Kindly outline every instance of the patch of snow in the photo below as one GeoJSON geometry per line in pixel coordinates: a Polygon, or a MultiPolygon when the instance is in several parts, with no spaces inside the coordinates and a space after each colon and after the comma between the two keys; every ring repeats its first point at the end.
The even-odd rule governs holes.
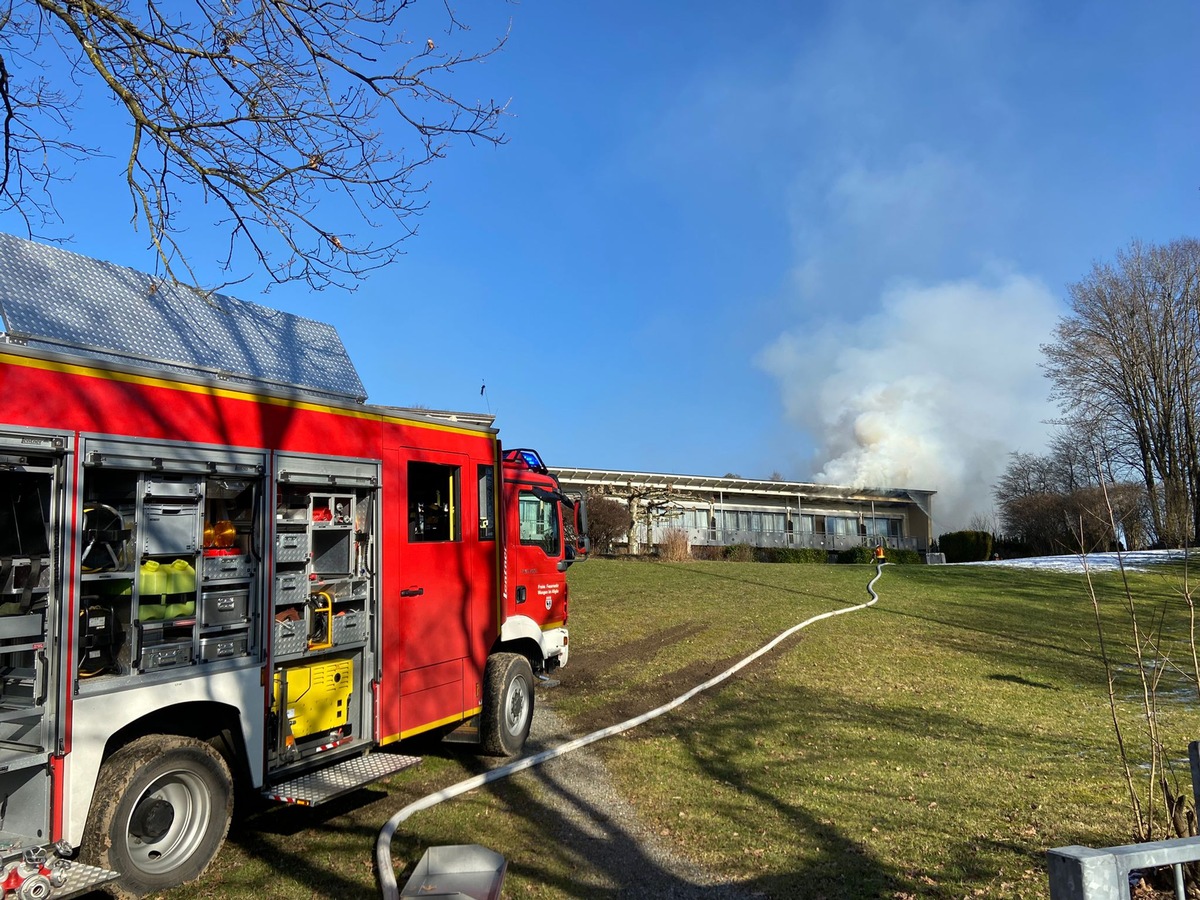
{"type": "Polygon", "coordinates": [[[1097,553],[995,560],[981,562],[952,564],[958,565],[998,566],[1033,569],[1070,573],[1082,573],[1085,568],[1094,571],[1111,571],[1119,569],[1123,561],[1125,570],[1144,571],[1162,563],[1184,559],[1187,555],[1187,550],[1156,550],[1152,551],[1134,551],[1123,553],[1097,553]]]}

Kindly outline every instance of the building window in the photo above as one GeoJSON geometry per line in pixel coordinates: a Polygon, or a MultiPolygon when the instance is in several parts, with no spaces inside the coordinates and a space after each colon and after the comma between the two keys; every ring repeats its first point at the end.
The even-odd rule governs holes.
{"type": "Polygon", "coordinates": [[[825,516],[826,529],[826,533],[830,535],[841,536],[856,536],[859,534],[858,519],[854,517],[825,516]]]}
{"type": "Polygon", "coordinates": [[[864,521],[867,535],[871,536],[891,538],[900,538],[902,534],[902,520],[894,518],[884,518],[880,517],[872,518],[868,517],[864,521]]]}

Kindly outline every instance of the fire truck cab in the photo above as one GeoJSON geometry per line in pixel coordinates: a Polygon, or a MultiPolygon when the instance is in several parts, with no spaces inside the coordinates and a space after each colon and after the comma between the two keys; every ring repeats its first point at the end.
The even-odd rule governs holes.
{"type": "Polygon", "coordinates": [[[395,747],[406,737],[432,732],[509,755],[521,752],[533,716],[535,679],[568,662],[566,567],[584,547],[582,505],[566,497],[534,451],[504,451],[489,417],[371,406],[335,331],[326,325],[217,295],[205,295],[73,254],[0,234],[0,617],[0,896],[69,897],[103,884],[121,896],[137,896],[198,878],[222,846],[236,797],[246,790],[286,803],[316,804],[418,762],[395,747]]]}

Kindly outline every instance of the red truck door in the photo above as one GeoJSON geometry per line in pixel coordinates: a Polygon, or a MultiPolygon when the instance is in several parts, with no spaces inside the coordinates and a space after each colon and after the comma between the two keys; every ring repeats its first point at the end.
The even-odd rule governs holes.
{"type": "Polygon", "coordinates": [[[401,657],[400,686],[400,724],[402,736],[459,717],[475,703],[475,678],[468,678],[475,668],[469,664],[473,631],[483,625],[482,605],[490,595],[490,575],[477,571],[475,529],[467,530],[473,514],[466,506],[475,502],[464,481],[469,472],[466,454],[403,447],[395,453],[400,485],[398,510],[400,539],[395,546],[401,657]]]}
{"type": "Polygon", "coordinates": [[[510,539],[509,548],[513,561],[510,565],[510,613],[528,616],[544,628],[561,626],[564,621],[565,581],[557,567],[562,558],[563,540],[559,501],[550,495],[551,486],[518,480],[505,483],[509,534],[518,536],[516,542],[510,539]]]}

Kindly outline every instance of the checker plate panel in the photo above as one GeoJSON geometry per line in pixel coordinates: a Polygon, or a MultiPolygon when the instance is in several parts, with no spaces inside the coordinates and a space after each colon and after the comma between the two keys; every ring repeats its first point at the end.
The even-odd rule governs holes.
{"type": "Polygon", "coordinates": [[[263,795],[269,799],[285,803],[315,806],[399,771],[419,763],[421,758],[396,753],[379,752],[353,758],[326,768],[307,773],[291,780],[274,785],[264,790],[263,795]]]}

